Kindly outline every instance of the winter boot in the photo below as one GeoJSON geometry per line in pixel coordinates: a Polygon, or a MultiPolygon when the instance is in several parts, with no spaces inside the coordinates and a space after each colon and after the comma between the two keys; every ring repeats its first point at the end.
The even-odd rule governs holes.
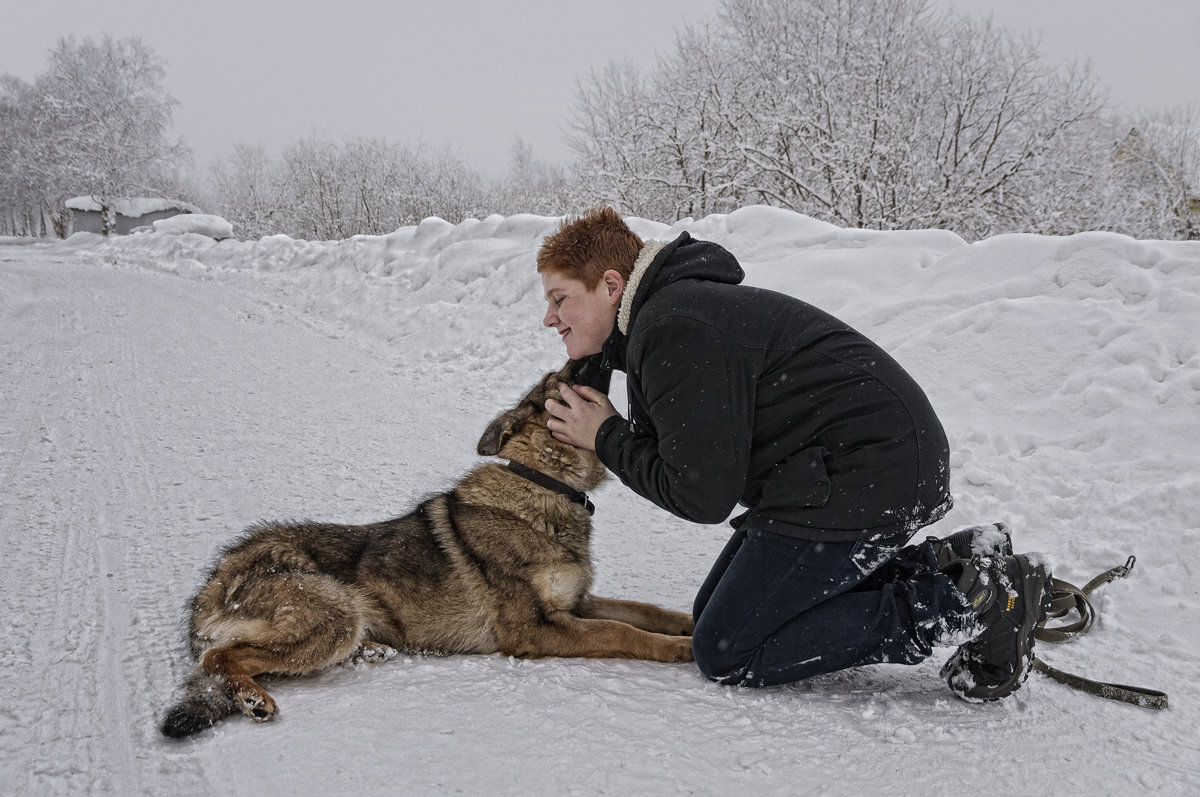
{"type": "Polygon", "coordinates": [[[1044,564],[1030,555],[1000,555],[988,557],[977,555],[972,560],[955,562],[945,573],[953,578],[957,572],[956,583],[976,612],[976,634],[973,639],[959,647],[942,668],[941,674],[953,691],[966,700],[989,701],[1004,697],[1016,690],[1027,677],[1032,664],[1035,627],[1049,609],[1051,590],[1050,574],[1044,564]]]}
{"type": "Polygon", "coordinates": [[[945,538],[928,538],[937,557],[938,570],[944,571],[956,560],[970,560],[976,554],[987,556],[1011,556],[1013,552],[1010,529],[1001,522],[964,528],[945,538]]]}

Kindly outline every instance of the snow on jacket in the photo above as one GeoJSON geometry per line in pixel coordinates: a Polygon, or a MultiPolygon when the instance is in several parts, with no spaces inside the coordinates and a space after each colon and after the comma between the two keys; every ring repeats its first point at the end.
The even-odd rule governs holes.
{"type": "Polygon", "coordinates": [[[739,502],[749,510],[732,521],[803,538],[853,540],[908,534],[939,519],[950,507],[948,449],[944,431],[922,390],[886,352],[844,323],[803,301],[772,291],[739,285],[745,274],[728,250],[683,234],[670,243],[647,241],[630,275],[614,329],[602,351],[604,366],[627,372],[629,418],[608,418],[596,433],[596,451],[605,465],[635,492],[676,515],[701,524],[724,521],[739,502]]]}

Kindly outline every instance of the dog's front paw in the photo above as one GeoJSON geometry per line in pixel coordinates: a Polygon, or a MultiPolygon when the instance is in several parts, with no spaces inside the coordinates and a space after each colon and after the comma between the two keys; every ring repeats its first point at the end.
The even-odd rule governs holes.
{"type": "Polygon", "coordinates": [[[388,645],[372,642],[364,642],[351,657],[351,662],[355,665],[362,663],[376,664],[389,661],[399,655],[397,650],[388,645]]]}
{"type": "Polygon", "coordinates": [[[694,661],[694,656],[690,636],[680,636],[673,638],[670,649],[671,657],[666,661],[675,662],[690,662],[694,661]]]}

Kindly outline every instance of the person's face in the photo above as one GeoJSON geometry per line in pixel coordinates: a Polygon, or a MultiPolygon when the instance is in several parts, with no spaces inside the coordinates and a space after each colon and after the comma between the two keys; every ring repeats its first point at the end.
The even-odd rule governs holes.
{"type": "Polygon", "coordinates": [[[552,271],[541,272],[541,277],[548,308],[543,320],[544,325],[555,329],[559,334],[571,359],[577,359],[600,352],[614,325],[625,282],[617,271],[609,270],[595,288],[589,289],[580,281],[552,271]]]}

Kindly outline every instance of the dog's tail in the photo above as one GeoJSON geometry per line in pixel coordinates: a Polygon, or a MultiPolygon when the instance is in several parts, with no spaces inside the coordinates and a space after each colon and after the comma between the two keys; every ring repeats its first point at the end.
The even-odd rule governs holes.
{"type": "Polygon", "coordinates": [[[238,711],[238,706],[224,680],[197,667],[184,682],[184,694],[182,700],[168,710],[160,726],[161,733],[170,738],[181,738],[192,735],[213,725],[219,720],[238,711]]]}

